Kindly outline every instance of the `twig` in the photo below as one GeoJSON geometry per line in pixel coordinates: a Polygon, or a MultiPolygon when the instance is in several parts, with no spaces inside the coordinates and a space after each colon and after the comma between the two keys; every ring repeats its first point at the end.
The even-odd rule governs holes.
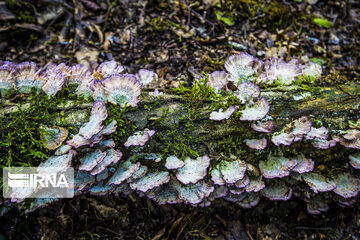
{"type": "MultiPolygon", "coordinates": [[[[213,30],[214,32],[215,24],[205,18],[198,13],[189,6],[185,1],[186,0],[182,0],[183,4],[188,8],[190,14],[190,12],[191,12],[195,14],[202,22],[206,22],[210,24],[212,27],[212,32],[213,30]]],[[[190,24],[189,22],[187,23],[190,24]]],[[[189,17],[188,20],[189,21],[189,17]]]]}

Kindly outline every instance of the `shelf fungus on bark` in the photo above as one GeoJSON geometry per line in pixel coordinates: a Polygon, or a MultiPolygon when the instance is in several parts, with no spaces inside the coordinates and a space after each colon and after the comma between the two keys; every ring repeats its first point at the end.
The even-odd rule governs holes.
{"type": "Polygon", "coordinates": [[[229,75],[224,71],[215,71],[208,75],[209,78],[208,79],[207,85],[208,85],[214,89],[216,93],[220,93],[220,91],[228,85],[229,81],[229,75]]]}
{"type": "Polygon", "coordinates": [[[45,126],[40,129],[40,136],[42,140],[45,147],[52,150],[56,149],[60,146],[62,145],[63,141],[67,138],[68,134],[68,131],[64,128],[55,126],[53,127],[49,127],[45,126]]]}
{"type": "Polygon", "coordinates": [[[149,140],[156,132],[157,131],[153,130],[146,129],[143,131],[138,131],[133,134],[135,135],[130,136],[124,144],[125,147],[128,148],[131,146],[144,146],[149,140]]]}
{"type": "MultiPolygon", "coordinates": [[[[6,111],[16,111],[12,98],[18,93],[23,97],[19,101],[28,95],[39,94],[51,96],[50,101],[66,91],[85,103],[77,105],[68,100],[50,111],[62,111],[67,115],[73,115],[74,123],[68,139],[64,129],[58,127],[48,128],[42,135],[46,147],[55,153],[38,166],[55,166],[65,169],[71,166],[75,168],[75,195],[90,193],[94,195],[137,193],[141,196],[146,196],[159,204],[176,204],[183,203],[199,207],[209,206],[215,199],[223,199],[235,203],[244,208],[256,207],[262,195],[271,200],[289,200],[292,195],[304,198],[309,214],[320,214],[329,208],[327,204],[332,200],[342,206],[352,206],[356,203],[360,189],[359,177],[360,161],[360,140],[359,117],[352,111],[358,104],[359,87],[354,87],[353,95],[345,94],[333,87],[294,86],[296,80],[311,84],[321,76],[322,68],[314,63],[301,64],[293,60],[288,62],[278,59],[262,61],[246,53],[230,56],[226,61],[224,71],[216,71],[193,84],[203,84],[198,89],[208,91],[204,101],[196,102],[200,93],[192,93],[191,87],[184,91],[173,91],[180,96],[170,95],[166,89],[163,93],[151,86],[159,86],[159,79],[156,73],[142,68],[135,75],[126,73],[125,68],[114,61],[103,62],[93,73],[80,64],[70,67],[62,63],[58,65],[52,64],[43,72],[35,64],[26,62],[17,65],[0,60],[0,95],[6,111]],[[91,116],[78,120],[77,111],[86,111],[92,103],[91,116]],[[338,159],[346,149],[349,160],[342,162],[338,159]],[[308,94],[312,98],[294,98],[293,94],[308,94]],[[136,130],[131,126],[127,126],[128,122],[134,123],[136,130]],[[341,154],[330,154],[339,150],[341,154]],[[319,124],[318,118],[325,119],[319,124]]],[[[30,211],[49,204],[55,200],[44,199],[32,201],[30,211]]],[[[22,203],[24,199],[14,199],[10,201],[22,203]]],[[[9,113],[3,111],[0,116],[8,117],[9,113]]],[[[24,194],[32,195],[30,190],[24,194]]]]}

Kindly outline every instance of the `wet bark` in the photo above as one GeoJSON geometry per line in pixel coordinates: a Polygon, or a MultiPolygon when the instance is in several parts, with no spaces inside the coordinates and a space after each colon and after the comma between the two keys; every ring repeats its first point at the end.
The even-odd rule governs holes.
{"type": "MultiPolygon", "coordinates": [[[[349,128],[348,120],[355,121],[360,118],[359,110],[360,108],[360,85],[352,84],[354,85],[342,85],[330,87],[314,87],[304,88],[296,86],[262,89],[261,96],[266,98],[269,102],[271,107],[268,115],[272,117],[274,121],[274,128],[273,132],[279,131],[289,122],[302,116],[309,116],[312,121],[316,120],[320,120],[324,126],[330,130],[344,130],[349,128]]],[[[133,122],[140,130],[146,128],[157,130],[158,133],[166,138],[167,130],[177,128],[180,135],[185,129],[185,124],[190,120],[187,118],[188,110],[185,105],[185,101],[181,96],[165,94],[159,99],[155,99],[151,97],[145,92],[137,109],[126,112],[125,117],[133,122]],[[167,117],[164,116],[167,109],[167,117]]],[[[236,138],[241,136],[241,139],[266,137],[266,134],[256,133],[250,126],[251,122],[241,121],[236,119],[232,119],[223,121],[213,121],[209,120],[210,111],[209,108],[210,102],[204,102],[197,110],[199,115],[194,121],[195,128],[190,134],[194,141],[191,141],[191,148],[202,154],[211,154],[216,152],[217,148],[217,141],[225,138],[229,136],[236,138]]],[[[70,100],[52,109],[58,113],[58,117],[54,119],[54,126],[60,121],[60,113],[65,113],[65,118],[69,125],[74,125],[78,128],[82,123],[87,121],[86,114],[91,107],[92,102],[78,104],[70,100]]],[[[17,110],[17,106],[9,100],[1,99],[1,103],[3,107],[0,111],[0,116],[7,116],[12,112],[17,110]]],[[[159,137],[151,144],[149,152],[158,152],[162,143],[159,137]]],[[[27,108],[27,104],[20,104],[20,108],[27,108]]]]}

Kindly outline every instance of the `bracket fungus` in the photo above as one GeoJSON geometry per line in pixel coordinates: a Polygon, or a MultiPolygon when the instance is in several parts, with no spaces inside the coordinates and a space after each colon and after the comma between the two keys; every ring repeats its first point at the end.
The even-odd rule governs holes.
{"type": "Polygon", "coordinates": [[[208,75],[208,78],[209,76],[207,84],[211,87],[214,88],[215,92],[219,92],[225,87],[226,87],[229,82],[228,77],[229,77],[227,73],[224,71],[215,71],[208,75]]]}
{"type": "Polygon", "coordinates": [[[287,158],[283,157],[279,157],[269,156],[267,160],[265,161],[260,161],[259,163],[259,167],[262,174],[265,178],[281,178],[289,175],[291,170],[299,163],[295,160],[291,160],[287,158]]]}
{"type": "Polygon", "coordinates": [[[117,74],[113,74],[103,79],[102,82],[105,92],[108,101],[119,106],[124,107],[128,105],[132,107],[136,107],[139,101],[139,97],[141,93],[141,83],[137,80],[136,76],[129,74],[123,74],[121,75],[117,74]]]}
{"type": "Polygon", "coordinates": [[[176,169],[184,167],[185,163],[175,156],[174,155],[170,155],[172,156],[167,157],[166,161],[165,166],[167,169],[176,169]]]}
{"type": "Polygon", "coordinates": [[[181,183],[186,184],[192,183],[194,184],[205,177],[207,174],[207,169],[210,165],[210,159],[206,154],[205,156],[199,157],[196,159],[191,159],[190,157],[186,157],[184,161],[185,166],[181,168],[177,171],[176,176],[176,177],[181,183]]]}
{"type": "Polygon", "coordinates": [[[40,135],[41,138],[45,147],[49,149],[53,150],[57,148],[62,145],[63,141],[67,138],[68,134],[68,131],[64,128],[55,126],[53,127],[49,127],[45,126],[41,128],[40,135]]]}
{"type": "Polygon", "coordinates": [[[255,102],[256,103],[247,104],[245,109],[241,111],[242,115],[240,118],[240,120],[245,121],[255,121],[263,119],[268,113],[270,109],[270,106],[268,102],[265,98],[261,98],[261,99],[255,102]]]}
{"type": "Polygon", "coordinates": [[[307,173],[302,175],[303,180],[306,182],[315,193],[322,192],[326,192],[334,190],[336,188],[336,184],[323,176],[317,173],[311,172],[313,173],[307,173]]]}
{"type": "Polygon", "coordinates": [[[352,155],[349,155],[350,162],[351,166],[355,168],[356,169],[360,169],[360,152],[358,152],[352,155]]]}
{"type": "Polygon", "coordinates": [[[290,199],[292,195],[292,189],[288,187],[284,181],[278,180],[276,180],[274,181],[261,191],[261,194],[271,200],[278,200],[285,201],[290,199]]]}
{"type": "Polygon", "coordinates": [[[156,132],[157,131],[153,130],[146,129],[143,131],[138,131],[133,134],[135,135],[130,136],[124,144],[125,147],[128,148],[131,146],[144,146],[149,140],[156,132]]]}
{"type": "MultiPolygon", "coordinates": [[[[74,114],[75,125],[69,129],[70,139],[64,144],[67,134],[66,128],[58,127],[46,128],[42,135],[45,147],[55,152],[38,166],[55,166],[64,169],[72,165],[75,170],[75,195],[89,193],[95,195],[136,193],[149,198],[160,204],[174,204],[183,203],[195,206],[209,206],[216,198],[231,201],[244,208],[254,207],[259,203],[261,195],[272,200],[288,200],[293,195],[304,198],[309,213],[316,214],[326,211],[331,198],[341,206],[353,206],[360,191],[359,182],[360,156],[356,149],[360,149],[360,135],[359,124],[351,122],[359,116],[351,118],[349,129],[343,129],[343,121],[324,121],[324,127],[313,126],[312,122],[320,116],[330,115],[328,109],[320,109],[318,113],[302,116],[310,108],[288,94],[305,90],[292,84],[298,79],[311,84],[320,77],[322,71],[320,66],[314,63],[300,64],[296,61],[285,62],[279,59],[262,61],[246,53],[241,53],[229,57],[225,62],[223,71],[209,73],[207,81],[197,81],[200,87],[194,93],[192,88],[180,89],[172,95],[159,91],[159,78],[155,72],[141,69],[134,75],[127,73],[125,68],[114,61],[103,62],[94,72],[81,65],[67,66],[63,63],[57,65],[51,64],[44,72],[33,63],[26,62],[16,65],[9,62],[0,61],[0,95],[6,108],[12,107],[12,98],[15,94],[53,96],[49,101],[58,97],[63,98],[62,92],[70,93],[72,97],[50,111],[63,111],[67,117],[75,112],[83,112],[92,103],[91,115],[81,120],[74,114]],[[332,163],[335,154],[327,156],[325,160],[319,158],[322,152],[316,149],[327,149],[330,153],[337,142],[341,143],[337,147],[348,148],[351,169],[346,162],[337,161],[336,175],[330,176],[329,171],[314,172],[315,161],[318,166],[325,161],[332,163]],[[297,108],[301,109],[287,116],[283,114],[297,108]],[[72,102],[76,95],[81,104],[77,105],[72,102]],[[307,183],[298,186],[298,181],[307,183]],[[149,142],[156,132],[156,138],[149,142]]],[[[34,201],[31,207],[35,208],[51,203],[45,199],[41,201],[34,201]]],[[[25,199],[14,199],[10,201],[21,202],[25,199]]]]}
{"type": "Polygon", "coordinates": [[[227,119],[229,119],[234,112],[236,111],[237,107],[238,106],[231,106],[225,111],[222,110],[224,109],[221,109],[218,111],[211,112],[209,120],[219,121],[227,119]]]}

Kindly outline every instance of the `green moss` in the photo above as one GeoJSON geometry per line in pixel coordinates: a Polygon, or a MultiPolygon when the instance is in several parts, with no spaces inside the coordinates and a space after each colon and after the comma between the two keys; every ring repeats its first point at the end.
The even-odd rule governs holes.
{"type": "MultiPolygon", "coordinates": [[[[56,106],[75,97],[66,91],[64,91],[50,98],[44,95],[36,95],[32,93],[25,101],[21,99],[18,100],[18,111],[17,111],[7,116],[0,117],[0,166],[34,166],[38,164],[49,157],[51,151],[44,147],[40,137],[40,125],[53,125],[52,122],[58,113],[54,108],[56,106]],[[26,109],[20,109],[20,104],[26,103],[30,106],[26,109]]],[[[62,117],[63,121],[58,125],[65,127],[67,124],[62,117]]],[[[67,128],[70,134],[73,128],[67,128]]]]}
{"type": "Polygon", "coordinates": [[[112,139],[115,141],[119,141],[121,138],[130,136],[136,130],[136,126],[129,120],[124,117],[124,115],[127,111],[134,110],[133,108],[127,108],[129,107],[122,108],[116,105],[107,102],[107,106],[108,116],[104,123],[106,125],[115,120],[117,121],[117,128],[115,132],[111,134],[112,139]]]}
{"type": "Polygon", "coordinates": [[[239,137],[234,138],[234,139],[230,136],[228,137],[218,141],[217,144],[217,152],[225,155],[226,156],[230,157],[230,155],[234,155],[238,157],[239,157],[245,153],[246,153],[246,151],[242,149],[243,142],[241,138],[239,137]]]}
{"type": "Polygon", "coordinates": [[[35,8],[31,2],[24,1],[6,0],[5,1],[7,5],[7,6],[12,13],[16,16],[16,20],[19,22],[34,23],[36,23],[35,13],[33,11],[35,8]]]}
{"type": "Polygon", "coordinates": [[[225,15],[232,19],[236,19],[240,22],[246,19],[254,19],[259,26],[266,25],[269,30],[273,31],[277,28],[285,28],[293,22],[293,19],[291,13],[290,8],[284,4],[278,1],[268,1],[242,0],[225,0],[216,6],[221,9],[222,15],[225,15]]]}
{"type": "Polygon", "coordinates": [[[268,28],[273,31],[277,28],[284,28],[292,23],[291,11],[289,7],[277,1],[272,1],[264,7],[263,12],[265,16],[259,20],[258,24],[267,24],[268,28]]]}
{"type": "Polygon", "coordinates": [[[172,21],[164,17],[153,17],[155,18],[147,19],[146,18],[145,22],[150,25],[150,27],[146,28],[145,31],[150,31],[154,34],[157,32],[161,32],[173,29],[184,29],[184,27],[182,25],[172,21]]]}
{"type": "Polygon", "coordinates": [[[321,82],[324,82],[330,85],[334,85],[341,84],[348,82],[348,78],[344,75],[338,72],[334,72],[336,73],[331,73],[327,75],[321,79],[321,82]]]}
{"type": "Polygon", "coordinates": [[[206,76],[198,82],[196,82],[191,86],[186,88],[184,84],[180,84],[180,87],[171,89],[174,94],[182,96],[185,102],[184,104],[185,108],[185,113],[178,119],[180,123],[179,125],[173,124],[165,124],[170,121],[169,114],[170,114],[169,109],[163,108],[163,114],[159,120],[159,124],[164,127],[166,131],[166,135],[160,135],[160,139],[165,142],[165,147],[163,150],[163,154],[173,154],[183,159],[185,156],[196,157],[200,155],[191,147],[201,140],[201,138],[194,138],[192,134],[196,129],[195,121],[200,117],[199,106],[206,102],[210,102],[211,98],[215,96],[213,89],[207,85],[207,76],[206,76]]]}

